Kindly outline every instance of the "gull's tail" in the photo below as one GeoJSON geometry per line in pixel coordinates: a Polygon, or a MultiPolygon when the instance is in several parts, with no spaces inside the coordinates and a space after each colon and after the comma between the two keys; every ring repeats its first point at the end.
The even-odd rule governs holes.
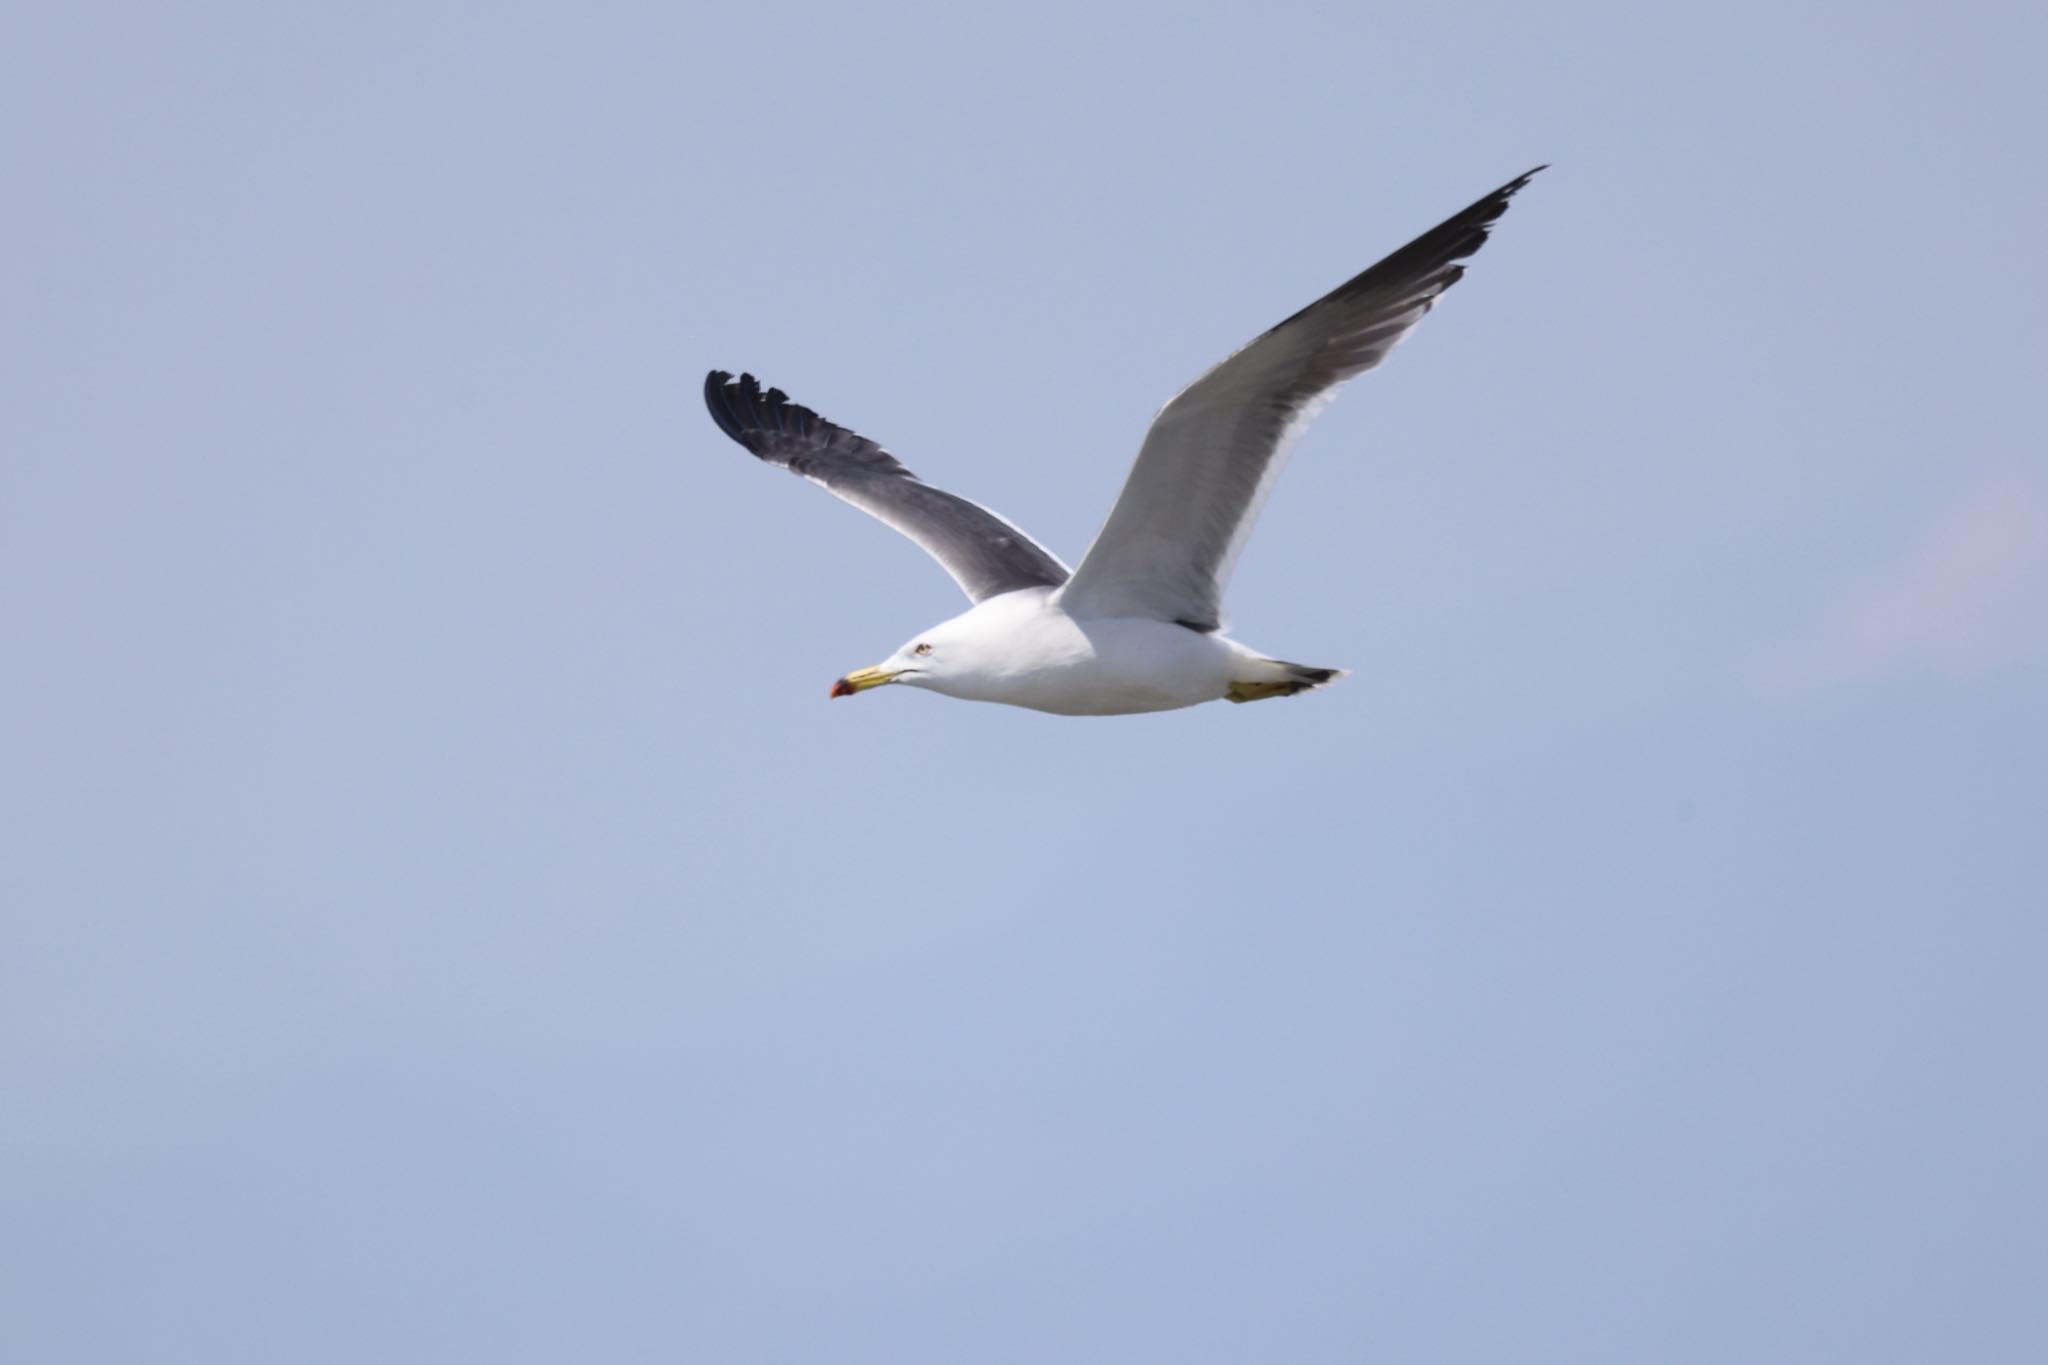
{"type": "Polygon", "coordinates": [[[1225,697],[1234,704],[1276,697],[1290,696],[1322,687],[1348,675],[1348,670],[1307,666],[1273,659],[1253,660],[1247,671],[1251,676],[1233,678],[1226,691],[1225,697]]]}

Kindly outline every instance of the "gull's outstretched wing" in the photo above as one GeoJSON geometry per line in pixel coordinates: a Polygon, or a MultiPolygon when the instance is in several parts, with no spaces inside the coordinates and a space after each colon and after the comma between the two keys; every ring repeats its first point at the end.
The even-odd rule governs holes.
{"type": "Polygon", "coordinates": [[[1255,339],[1173,398],[1157,415],[1110,517],[1060,596],[1066,609],[1077,616],[1131,616],[1174,621],[1205,632],[1221,628],[1221,595],[1261,504],[1296,437],[1343,383],[1377,365],[1464,271],[1458,263],[1485,244],[1489,227],[1540,166],[1488,195],[1255,339]]]}
{"type": "Polygon", "coordinates": [[[773,388],[762,390],[753,375],[712,371],[706,381],[705,398],[712,417],[727,435],[764,461],[793,471],[896,529],[932,554],[974,602],[1025,587],[1058,585],[1068,579],[1067,567],[1023,532],[990,510],[922,482],[878,444],[833,424],[773,388]]]}

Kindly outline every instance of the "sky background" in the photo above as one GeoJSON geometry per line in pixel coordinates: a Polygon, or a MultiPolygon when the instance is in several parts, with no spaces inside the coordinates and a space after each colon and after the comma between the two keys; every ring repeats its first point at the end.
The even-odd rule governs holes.
{"type": "Polygon", "coordinates": [[[2048,289],[2040,5],[1923,5],[101,5],[14,2],[0,36],[0,1339],[8,1362],[411,1362],[2040,1362],[2048,1350],[2048,289]],[[1272,498],[1229,601],[1241,639],[1355,675],[1301,700],[1108,720],[1068,720],[898,690],[828,703],[827,686],[963,604],[914,546],[726,442],[700,407],[704,371],[749,369],[1078,557],[1158,405],[1230,349],[1498,184],[1546,160],[1461,283],[1392,360],[1325,411],[1272,498]]]}

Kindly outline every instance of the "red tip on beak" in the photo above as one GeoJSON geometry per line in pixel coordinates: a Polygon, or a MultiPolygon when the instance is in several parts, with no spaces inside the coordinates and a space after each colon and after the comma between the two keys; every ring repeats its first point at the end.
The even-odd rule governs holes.
{"type": "Polygon", "coordinates": [[[855,695],[858,690],[847,679],[842,677],[833,684],[829,694],[829,698],[836,698],[855,695]]]}

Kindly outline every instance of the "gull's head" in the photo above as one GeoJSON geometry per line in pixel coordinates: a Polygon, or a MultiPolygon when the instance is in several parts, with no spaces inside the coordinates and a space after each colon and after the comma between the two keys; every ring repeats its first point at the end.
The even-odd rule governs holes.
{"type": "Polygon", "coordinates": [[[914,686],[943,688],[943,680],[957,670],[965,651],[953,640],[946,640],[944,628],[935,628],[908,642],[882,663],[848,673],[833,684],[829,695],[835,699],[886,685],[899,683],[914,686]]]}
{"type": "Polygon", "coordinates": [[[832,684],[831,697],[844,697],[889,684],[906,684],[958,697],[985,697],[1028,664],[1037,603],[1021,601],[1027,595],[1020,593],[985,601],[968,612],[934,626],[912,638],[881,663],[849,673],[832,684]]]}

